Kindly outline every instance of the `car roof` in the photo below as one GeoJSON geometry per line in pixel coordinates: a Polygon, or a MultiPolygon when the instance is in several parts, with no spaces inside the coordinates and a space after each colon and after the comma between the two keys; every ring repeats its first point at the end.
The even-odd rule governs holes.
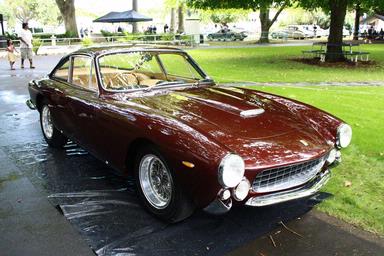
{"type": "Polygon", "coordinates": [[[179,48],[166,46],[157,45],[135,44],[120,44],[118,45],[99,46],[95,46],[84,48],[82,48],[76,51],[71,53],[72,54],[86,54],[97,55],[109,53],[116,53],[116,52],[133,50],[136,51],[144,51],[148,50],[153,51],[160,51],[165,50],[179,52],[185,52],[179,48]]]}

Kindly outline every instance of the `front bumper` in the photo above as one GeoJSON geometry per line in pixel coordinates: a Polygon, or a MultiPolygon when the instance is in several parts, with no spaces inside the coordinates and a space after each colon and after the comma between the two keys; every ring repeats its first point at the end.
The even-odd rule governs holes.
{"type": "Polygon", "coordinates": [[[257,207],[271,205],[288,201],[301,198],[304,198],[315,194],[327,183],[331,176],[329,169],[317,175],[312,181],[311,181],[302,187],[291,190],[275,193],[260,196],[256,196],[249,199],[245,204],[245,205],[257,207]]]}
{"type": "Polygon", "coordinates": [[[31,110],[35,110],[36,109],[36,105],[30,100],[28,100],[27,99],[26,104],[31,110]]]}

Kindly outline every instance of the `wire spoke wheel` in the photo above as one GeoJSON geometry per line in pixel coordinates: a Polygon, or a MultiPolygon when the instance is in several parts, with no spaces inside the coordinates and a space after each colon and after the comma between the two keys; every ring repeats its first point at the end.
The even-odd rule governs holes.
{"type": "Polygon", "coordinates": [[[144,195],[147,200],[154,208],[159,209],[164,209],[169,205],[171,201],[173,188],[173,184],[172,177],[170,171],[162,161],[160,158],[152,154],[148,154],[143,156],[140,162],[139,167],[139,177],[140,185],[144,195]]]}
{"type": "Polygon", "coordinates": [[[44,134],[48,139],[51,139],[53,135],[53,131],[54,129],[49,108],[47,105],[44,105],[41,115],[42,127],[44,134]]]}

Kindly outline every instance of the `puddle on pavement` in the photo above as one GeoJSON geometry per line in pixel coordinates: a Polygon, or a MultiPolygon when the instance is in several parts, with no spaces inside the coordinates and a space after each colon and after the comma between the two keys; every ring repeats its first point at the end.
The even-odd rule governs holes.
{"type": "Polygon", "coordinates": [[[323,199],[298,201],[277,206],[257,209],[246,207],[233,208],[227,215],[215,216],[199,211],[188,219],[178,224],[170,225],[161,222],[145,211],[138,201],[133,181],[116,175],[104,164],[73,143],[67,144],[63,150],[51,149],[44,143],[28,143],[26,144],[1,147],[37,188],[46,193],[49,199],[81,234],[95,253],[99,255],[222,255],[237,248],[277,227],[280,221],[287,222],[304,214],[323,199]]]}
{"type": "Polygon", "coordinates": [[[16,95],[15,91],[9,90],[1,90],[0,93],[0,104],[13,104],[24,103],[29,97],[30,96],[17,94],[16,95]]]}

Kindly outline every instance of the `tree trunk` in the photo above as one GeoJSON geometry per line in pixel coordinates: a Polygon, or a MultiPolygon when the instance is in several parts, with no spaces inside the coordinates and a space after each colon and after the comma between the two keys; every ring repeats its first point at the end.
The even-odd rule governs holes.
{"type": "MultiPolygon", "coordinates": [[[[138,9],[138,4],[137,0],[132,0],[132,10],[136,11],[137,13],[138,9]]],[[[137,22],[133,22],[132,25],[132,33],[138,33],[138,26],[137,22]]]]}
{"type": "Polygon", "coordinates": [[[170,28],[170,32],[173,33],[175,32],[175,8],[171,8],[171,13],[170,28]]]}
{"type": "Polygon", "coordinates": [[[344,61],[345,59],[343,52],[343,29],[346,13],[348,0],[334,0],[330,2],[331,12],[330,33],[328,39],[326,61],[334,62],[339,61],[344,61]]]}
{"type": "Polygon", "coordinates": [[[272,24],[269,18],[270,9],[267,7],[261,7],[259,16],[261,25],[261,34],[259,39],[259,43],[269,43],[269,31],[272,24]]]}
{"type": "Polygon", "coordinates": [[[177,33],[183,33],[184,31],[184,16],[183,3],[181,3],[178,8],[178,26],[177,33]]]}
{"type": "Polygon", "coordinates": [[[354,29],[354,33],[353,40],[358,40],[359,38],[359,30],[361,11],[360,4],[357,4],[355,10],[355,16],[354,29]]]}
{"type": "Polygon", "coordinates": [[[57,5],[63,18],[66,31],[67,34],[74,37],[78,37],[78,33],[76,21],[75,11],[74,0],[56,0],[57,5]]]}

